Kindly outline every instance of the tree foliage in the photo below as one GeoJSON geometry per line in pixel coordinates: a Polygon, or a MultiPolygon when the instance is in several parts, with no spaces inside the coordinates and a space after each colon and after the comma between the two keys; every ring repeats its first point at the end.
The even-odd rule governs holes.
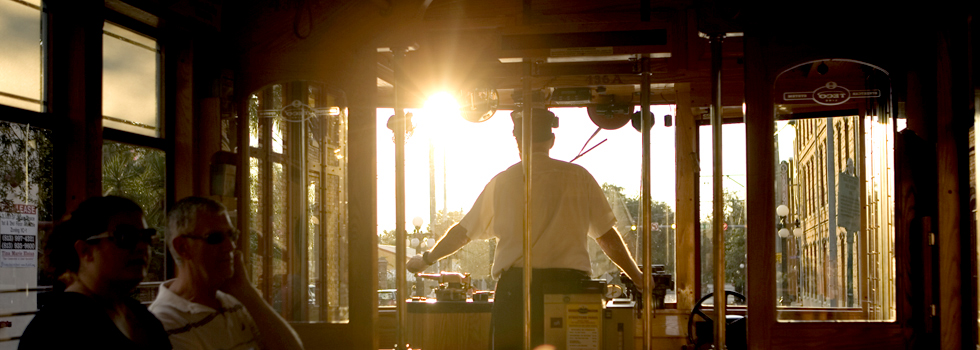
{"type": "MultiPolygon", "coordinates": [[[[724,220],[728,228],[724,233],[725,239],[725,276],[726,284],[731,284],[736,292],[745,294],[746,232],[746,211],[744,199],[739,198],[736,193],[725,191],[724,196],[724,220]]],[[[712,251],[713,247],[712,226],[713,219],[710,213],[701,223],[702,232],[701,249],[701,277],[702,293],[706,294],[714,291],[707,288],[707,284],[713,284],[713,266],[712,251]]]]}
{"type": "MultiPolygon", "coordinates": [[[[159,150],[120,143],[105,141],[103,147],[103,195],[114,195],[130,198],[143,208],[145,219],[149,227],[156,229],[158,233],[162,234],[166,228],[166,210],[165,206],[166,194],[165,190],[166,176],[165,153],[159,150]]],[[[163,281],[166,277],[164,271],[166,244],[161,240],[151,247],[151,259],[148,274],[144,281],[163,281]]]]}
{"type": "MultiPolygon", "coordinates": [[[[653,264],[665,266],[667,271],[673,273],[675,264],[674,260],[674,229],[670,227],[674,222],[675,214],[672,208],[668,203],[660,201],[651,201],[651,222],[657,225],[651,225],[651,260],[653,264]]],[[[620,233],[638,264],[643,265],[642,248],[640,244],[642,237],[641,196],[626,197],[622,194],[623,188],[612,184],[604,183],[602,187],[611,205],[615,208],[618,200],[626,208],[632,221],[627,223],[620,223],[620,233]],[[633,225],[637,226],[635,230],[629,228],[633,225]]],[[[594,268],[594,273],[600,273],[596,268],[595,260],[602,262],[609,260],[601,253],[593,254],[594,268]]]]}

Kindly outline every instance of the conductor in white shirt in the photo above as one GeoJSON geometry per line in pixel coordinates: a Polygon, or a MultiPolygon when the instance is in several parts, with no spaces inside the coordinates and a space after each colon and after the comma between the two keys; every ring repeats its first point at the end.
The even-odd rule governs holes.
{"type": "MultiPolygon", "coordinates": [[[[640,280],[641,273],[615,227],[616,219],[600,187],[588,171],[578,165],[550,158],[549,153],[555,139],[551,129],[558,126],[554,113],[544,109],[534,109],[532,113],[532,189],[530,207],[532,218],[532,346],[543,344],[543,285],[573,285],[591,277],[591,263],[587,246],[589,237],[594,239],[607,256],[634,280],[640,280]]],[[[518,162],[495,176],[486,186],[470,210],[432,249],[410,259],[406,266],[410,272],[418,272],[456,251],[472,240],[481,240],[497,237],[497,245],[491,270],[493,277],[498,280],[492,314],[493,350],[523,349],[523,261],[524,178],[522,162],[518,162]]],[[[521,153],[522,125],[520,111],[511,114],[514,124],[513,133],[521,153]]]]}

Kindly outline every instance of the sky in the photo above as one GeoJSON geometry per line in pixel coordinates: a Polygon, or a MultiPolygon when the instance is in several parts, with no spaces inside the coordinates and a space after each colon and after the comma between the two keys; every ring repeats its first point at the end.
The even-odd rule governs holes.
{"type": "MultiPolygon", "coordinates": [[[[406,229],[412,230],[411,220],[417,216],[424,220],[423,228],[429,224],[429,144],[431,140],[434,150],[437,209],[468,211],[486,184],[494,176],[519,160],[516,142],[512,135],[512,125],[508,110],[497,111],[493,117],[483,123],[471,123],[457,116],[421,109],[411,110],[416,127],[406,145],[406,229]]],[[[607,183],[622,187],[626,196],[632,197],[641,195],[642,135],[628,123],[618,130],[602,130],[585,146],[586,150],[602,141],[606,141],[574,162],[588,169],[600,185],[607,183]]],[[[653,201],[675,202],[674,127],[664,127],[664,114],[675,114],[672,106],[651,106],[656,121],[651,131],[651,194],[653,201]]],[[[378,233],[395,228],[395,211],[394,190],[395,186],[393,133],[386,126],[388,118],[393,114],[393,109],[378,109],[378,233]]],[[[550,108],[559,119],[559,127],[554,130],[556,141],[551,153],[552,158],[568,161],[576,156],[597,127],[589,118],[585,108],[550,108]]],[[[743,125],[726,125],[723,129],[725,165],[725,186],[745,197],[745,139],[743,125]]],[[[711,150],[710,127],[701,127],[702,170],[701,193],[706,196],[711,193],[711,150]]],[[[702,203],[702,217],[711,211],[710,201],[702,203]]]]}

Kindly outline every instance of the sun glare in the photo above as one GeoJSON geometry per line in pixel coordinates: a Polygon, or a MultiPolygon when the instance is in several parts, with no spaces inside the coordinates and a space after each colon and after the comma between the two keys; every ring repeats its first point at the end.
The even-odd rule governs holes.
{"type": "Polygon", "coordinates": [[[421,123],[425,124],[423,127],[428,135],[432,136],[445,134],[447,128],[457,123],[460,119],[459,106],[453,95],[447,92],[439,92],[430,96],[423,106],[422,115],[420,119],[421,123]]]}

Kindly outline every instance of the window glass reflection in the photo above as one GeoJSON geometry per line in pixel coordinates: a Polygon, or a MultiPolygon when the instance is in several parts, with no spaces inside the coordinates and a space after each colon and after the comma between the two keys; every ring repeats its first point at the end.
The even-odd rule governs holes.
{"type": "Polygon", "coordinates": [[[0,38],[4,38],[0,43],[0,73],[3,77],[0,81],[0,104],[38,112],[42,111],[41,97],[42,93],[41,76],[42,78],[41,0],[16,1],[8,0],[0,0],[0,38]]]}

